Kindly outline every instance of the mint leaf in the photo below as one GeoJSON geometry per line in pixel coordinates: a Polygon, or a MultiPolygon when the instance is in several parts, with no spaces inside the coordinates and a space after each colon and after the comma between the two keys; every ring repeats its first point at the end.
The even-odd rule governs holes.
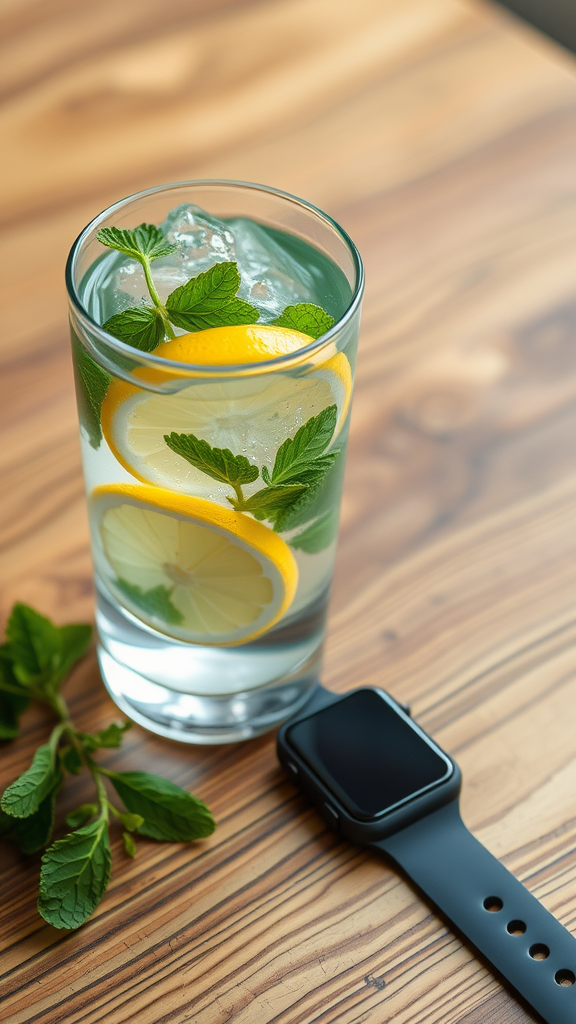
{"type": "Polygon", "coordinates": [[[82,345],[76,334],[72,331],[72,348],[79,419],[81,425],[87,433],[91,447],[97,450],[102,442],[101,417],[101,408],[112,378],[91,358],[82,345]]]}
{"type": "MultiPolygon", "coordinates": [[[[314,472],[313,464],[329,445],[335,430],[337,419],[337,405],[331,405],[323,410],[316,416],[312,417],[298,430],[293,438],[288,438],[277,451],[274,465],[270,479],[271,483],[277,484],[305,480],[304,474],[308,471],[314,472]]],[[[334,458],[328,463],[325,456],[322,473],[332,464],[334,458]]]]}
{"type": "Polygon", "coordinates": [[[143,817],[145,822],[137,829],[139,833],[158,840],[175,841],[189,841],[210,835],[215,827],[214,819],[204,803],[168,780],[146,772],[130,772],[118,773],[107,771],[107,775],[128,810],[143,817]]]}
{"type": "Polygon", "coordinates": [[[298,430],[293,438],[288,438],[277,451],[271,474],[265,466],[262,470],[262,477],[269,490],[275,489],[279,492],[289,486],[300,486],[300,493],[294,492],[289,500],[271,506],[270,512],[265,516],[272,521],[275,531],[282,532],[288,529],[295,514],[302,516],[303,510],[313,502],[324,480],[338,457],[338,451],[324,452],[332,440],[337,420],[337,406],[333,405],[324,409],[316,416],[312,417],[298,430]]]}
{"type": "Polygon", "coordinates": [[[67,815],[65,821],[70,828],[76,829],[83,825],[98,812],[98,805],[94,803],[85,803],[67,815]]]}
{"type": "Polygon", "coordinates": [[[316,500],[323,483],[323,478],[317,481],[315,485],[310,485],[300,499],[291,506],[279,511],[274,521],[274,529],[276,532],[283,533],[305,523],[310,519],[312,515],[317,513],[316,500]]]}
{"type": "Polygon", "coordinates": [[[336,537],[338,524],[338,510],[334,509],[321,516],[295,537],[289,541],[290,546],[310,554],[315,554],[329,546],[336,537]]]}
{"type": "Polygon", "coordinates": [[[75,746],[70,746],[61,751],[61,758],[64,768],[71,774],[79,774],[83,766],[80,756],[75,746]]]}
{"type": "Polygon", "coordinates": [[[36,686],[42,689],[55,688],[76,662],[85,652],[91,637],[91,626],[83,624],[71,624],[61,628],[57,627],[47,618],[28,606],[17,602],[13,607],[6,629],[8,644],[8,652],[12,660],[14,673],[19,682],[25,686],[36,686]]]}
{"type": "Polygon", "coordinates": [[[133,838],[128,831],[124,831],[122,834],[123,841],[126,854],[131,857],[135,857],[136,853],[136,845],[133,838]]]}
{"type": "MultiPolygon", "coordinates": [[[[333,450],[307,462],[302,461],[290,470],[290,472],[286,471],[283,475],[286,483],[292,479],[308,486],[317,487],[336,460],[340,450],[333,450]]],[[[272,479],[266,467],[262,468],[262,477],[267,485],[272,485],[272,479]]]]}
{"type": "Polygon", "coordinates": [[[8,644],[1,644],[0,649],[0,740],[10,740],[19,735],[19,717],[27,708],[30,698],[30,693],[20,683],[14,674],[12,658],[9,653],[8,644]],[[3,690],[3,685],[7,688],[3,690]]]}
{"type": "Polygon", "coordinates": [[[316,340],[329,331],[336,321],[320,306],[310,303],[300,303],[287,306],[275,320],[271,321],[271,325],[293,329],[308,335],[316,340]]]}
{"type": "Polygon", "coordinates": [[[121,252],[141,262],[145,259],[152,261],[160,257],[165,256],[177,251],[178,246],[167,241],[159,227],[151,224],[143,223],[132,230],[115,227],[106,227],[99,230],[97,234],[98,240],[106,246],[121,252]]]}
{"type": "Polygon", "coordinates": [[[214,327],[256,322],[259,318],[258,310],[242,300],[235,297],[240,285],[240,277],[236,263],[227,261],[216,264],[173,291],[166,299],[166,308],[171,321],[177,326],[188,331],[197,331],[214,327]]]}
{"type": "Polygon", "coordinates": [[[307,489],[306,484],[294,484],[288,485],[270,486],[262,489],[242,501],[229,497],[228,500],[236,511],[251,512],[257,519],[272,519],[282,510],[292,507],[307,489]]]}
{"type": "Polygon", "coordinates": [[[107,823],[102,817],[59,840],[48,849],[42,858],[38,909],[42,917],[55,928],[70,929],[77,928],[87,920],[104,895],[110,876],[111,861],[107,823]]]}
{"type": "Polygon", "coordinates": [[[88,751],[92,751],[98,748],[116,748],[120,747],[124,733],[133,726],[129,720],[120,725],[114,723],[94,734],[78,733],[84,746],[88,751]]]}
{"type": "Polygon", "coordinates": [[[7,741],[15,738],[20,734],[19,717],[28,705],[29,697],[20,697],[0,690],[0,741],[7,741]]]}
{"type": "Polygon", "coordinates": [[[274,529],[278,532],[284,532],[304,525],[308,525],[312,517],[316,518],[334,510],[338,507],[342,484],[344,465],[343,448],[326,454],[334,455],[334,459],[331,466],[327,468],[325,472],[309,483],[308,489],[303,495],[293,506],[280,513],[276,519],[274,529]]]}
{"type": "Polygon", "coordinates": [[[64,678],[70,671],[74,665],[86,652],[90,644],[92,635],[92,627],[87,624],[69,624],[62,627],[57,627],[60,639],[60,651],[57,670],[59,679],[64,678]]]}
{"type": "Polygon", "coordinates": [[[116,585],[133,604],[137,608],[150,616],[159,618],[166,622],[177,625],[183,621],[183,617],[179,610],[172,604],[170,592],[167,587],[160,585],[145,591],[137,585],[130,583],[122,578],[116,579],[116,585]]]}
{"type": "Polygon", "coordinates": [[[1,808],[5,813],[17,818],[26,818],[35,813],[44,799],[53,788],[56,782],[56,775],[54,765],[54,753],[51,744],[46,744],[39,747],[35,752],[31,766],[5,790],[1,800],[1,808]]]}
{"type": "Polygon", "coordinates": [[[249,462],[245,456],[236,456],[228,449],[213,448],[207,441],[198,438],[193,434],[178,434],[173,432],[169,435],[164,435],[164,439],[167,445],[171,450],[185,459],[192,465],[214,479],[234,486],[251,483],[257,479],[259,474],[258,468],[249,462]]]}
{"type": "Polygon", "coordinates": [[[119,817],[127,830],[131,832],[136,831],[144,824],[144,819],[141,815],[128,812],[119,813],[119,817]]]}
{"type": "Polygon", "coordinates": [[[50,838],[54,824],[54,813],[56,796],[62,782],[62,775],[58,772],[55,776],[54,786],[47,795],[40,803],[37,810],[31,815],[23,819],[13,817],[0,810],[0,835],[14,843],[24,854],[31,854],[46,846],[50,838]]]}
{"type": "Polygon", "coordinates": [[[168,313],[171,321],[178,326],[191,332],[223,326],[233,326],[256,323],[259,318],[259,311],[248,303],[239,298],[234,298],[224,306],[210,313],[200,315],[196,313],[190,314],[185,311],[175,311],[168,307],[168,313]]]}
{"type": "Polygon", "coordinates": [[[103,329],[120,340],[142,351],[151,352],[165,339],[165,324],[159,309],[155,307],[130,307],[109,318],[103,325],[103,329]]]}
{"type": "Polygon", "coordinates": [[[50,620],[27,605],[17,602],[13,607],[6,629],[8,649],[14,665],[14,672],[20,682],[24,684],[42,679],[51,672],[60,652],[60,640],[57,629],[50,620]]]}

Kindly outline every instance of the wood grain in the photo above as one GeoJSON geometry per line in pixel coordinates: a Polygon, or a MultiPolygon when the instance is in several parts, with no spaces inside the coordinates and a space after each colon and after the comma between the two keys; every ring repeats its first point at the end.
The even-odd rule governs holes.
{"type": "MultiPolygon", "coordinates": [[[[151,0],[3,0],[0,122],[8,154],[0,216],[5,312],[0,342],[1,612],[5,618],[14,599],[28,600],[61,622],[92,616],[92,585],[62,282],[66,250],[89,218],[122,195],[163,181],[216,176],[262,181],[307,196],[349,229],[366,261],[367,288],[338,560],[326,654],[325,684],[335,689],[378,683],[413,705],[415,715],[463,765],[465,820],[567,927],[576,933],[576,576],[576,347],[576,131],[576,67],[569,56],[495,8],[466,0],[151,0]]],[[[533,1020],[409,888],[375,857],[338,840],[281,775],[270,736],[236,748],[184,749],[134,729],[105,762],[128,769],[149,766],[207,799],[220,824],[213,838],[191,847],[142,843],[135,862],[123,858],[119,833],[113,835],[113,877],[108,893],[91,921],[76,934],[63,935],[43,924],[34,907],[39,858],[23,858],[4,843],[0,851],[0,1020],[49,1024],[227,1024],[517,1024],[533,1020]]],[[[82,726],[96,729],[115,716],[91,655],[66,687],[82,726]]],[[[22,738],[1,751],[1,785],[23,770],[49,724],[43,710],[28,711],[22,738]]],[[[90,794],[80,778],[63,795],[61,817],[90,794]]]]}

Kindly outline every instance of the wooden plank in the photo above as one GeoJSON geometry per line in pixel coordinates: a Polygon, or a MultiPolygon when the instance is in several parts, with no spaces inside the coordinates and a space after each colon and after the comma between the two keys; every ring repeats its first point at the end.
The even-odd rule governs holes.
{"type": "MultiPolygon", "coordinates": [[[[366,259],[367,289],[338,558],[326,655],[325,683],[336,690],[377,683],[412,703],[416,716],[462,764],[465,780],[463,816],[479,836],[572,931],[576,931],[576,752],[572,709],[576,695],[574,536],[576,485],[575,231],[576,193],[576,81],[571,58],[497,10],[469,0],[310,0],[89,3],[85,0],[7,0],[3,5],[2,128],[9,147],[0,244],[6,300],[0,348],[3,501],[0,510],[0,607],[4,618],[16,598],[32,602],[61,622],[92,616],[92,587],[62,280],[66,250],[88,219],[117,197],[164,180],[219,176],[263,181],[308,197],[347,227],[366,259]]],[[[122,857],[120,833],[113,832],[113,882],[91,922],[67,936],[44,925],[34,908],[39,858],[23,858],[4,843],[0,850],[1,1020],[69,1024],[185,1024],[362,1024],[519,1024],[533,1019],[382,861],[337,839],[283,777],[270,736],[236,748],[184,749],[133,728],[120,752],[106,752],[108,766],[151,767],[206,799],[220,823],[214,837],[190,847],[142,842],[135,862],[122,857]]],[[[91,655],[66,686],[74,712],[83,728],[100,728],[114,716],[91,655]]],[[[2,748],[1,785],[23,770],[50,723],[42,709],[29,710],[22,739],[2,748]]],[[[60,817],[91,794],[80,778],[63,795],[60,817]]]]}

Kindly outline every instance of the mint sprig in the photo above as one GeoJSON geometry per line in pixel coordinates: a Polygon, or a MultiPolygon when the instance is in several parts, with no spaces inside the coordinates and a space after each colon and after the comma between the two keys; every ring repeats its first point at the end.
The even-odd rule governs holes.
{"type": "Polygon", "coordinates": [[[270,521],[277,532],[283,530],[287,515],[296,507],[301,507],[313,497],[337,458],[339,451],[326,452],[334,434],[337,422],[337,407],[333,404],[309,419],[296,433],[293,438],[287,438],[277,451],[271,475],[266,466],[260,470],[243,455],[234,455],[230,450],[213,447],[206,441],[193,434],[178,434],[174,432],[164,436],[165,443],[173,452],[210,477],[231,486],[235,493],[227,499],[236,511],[252,513],[257,519],[270,521]],[[261,474],[265,487],[249,496],[245,496],[242,489],[244,485],[254,482],[261,474]]]}
{"type": "Polygon", "coordinates": [[[151,265],[154,260],[177,251],[178,246],[166,240],[160,228],[150,224],[142,224],[132,230],[111,227],[100,229],[97,236],[101,243],[138,261],[142,267],[153,306],[131,307],[113,315],[103,325],[104,329],[117,338],[143,351],[152,351],[166,338],[175,338],[173,325],[190,332],[221,326],[255,323],[260,315],[257,309],[235,295],[241,284],[236,262],[227,261],[218,263],[174,290],[167,298],[165,303],[161,302],[152,275],[151,265]]]}
{"type": "MultiPolygon", "coordinates": [[[[151,273],[151,264],[154,260],[177,251],[177,245],[168,242],[159,227],[144,223],[132,230],[110,227],[100,229],[97,234],[98,240],[104,245],[131,257],[141,264],[152,301],[162,322],[162,339],[166,334],[170,339],[175,336],[165,309],[159,298],[151,273]]],[[[134,325],[132,315],[128,309],[109,318],[103,326],[122,341],[134,334],[134,325]]],[[[148,327],[141,323],[137,336],[139,341],[138,347],[148,351],[155,347],[153,339],[157,334],[156,318],[149,319],[148,327]]]]}
{"type": "MultiPolygon", "coordinates": [[[[115,314],[103,324],[104,329],[118,339],[143,351],[152,351],[166,338],[174,338],[173,325],[191,333],[216,327],[256,323],[260,317],[258,309],[237,296],[241,283],[237,265],[233,260],[219,262],[175,289],[162,304],[153,280],[151,264],[154,260],[174,253],[179,247],[167,241],[160,227],[144,223],[133,229],[108,227],[98,230],[97,238],[104,245],[137,260],[142,266],[153,306],[131,307],[115,314]]],[[[271,324],[296,330],[317,339],[330,330],[335,321],[322,307],[312,303],[300,303],[287,306],[271,324]]]]}
{"type": "Polygon", "coordinates": [[[18,734],[19,718],[32,698],[48,705],[59,720],[48,741],[36,750],[30,767],[4,791],[0,803],[0,836],[13,842],[25,853],[32,854],[49,844],[54,825],[55,802],[66,773],[76,774],[87,768],[96,786],[96,802],[84,804],[69,814],[65,822],[73,831],[53,843],[42,856],[38,908],[43,918],[57,928],[74,929],[85,922],[99,903],[109,882],[111,861],[109,837],[110,814],[121,823],[125,853],[133,857],[136,851],[133,833],[165,841],[188,841],[209,835],[216,827],[210,811],[201,801],[169,781],[149,773],[108,771],[96,762],[93,755],[100,748],[117,748],[131,723],[113,724],[91,734],[76,729],[60,689],[61,683],[88,646],[92,629],[84,623],[58,627],[28,605],[15,604],[6,627],[7,641],[0,646],[0,738],[7,739],[18,734]],[[121,810],[108,799],[105,778],[109,779],[125,805],[121,810]]]}

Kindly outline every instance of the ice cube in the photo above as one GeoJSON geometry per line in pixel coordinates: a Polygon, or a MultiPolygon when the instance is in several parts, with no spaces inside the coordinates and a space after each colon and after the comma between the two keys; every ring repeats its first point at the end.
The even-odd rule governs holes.
{"type": "Polygon", "coordinates": [[[234,218],[224,222],[196,206],[184,204],[170,211],[162,227],[168,239],[179,244],[182,261],[189,278],[224,260],[237,262],[241,280],[239,295],[257,307],[264,320],[274,319],[288,304],[314,300],[314,282],[311,274],[304,268],[260,225],[245,218],[234,218]]]}
{"type": "MultiPolygon", "coordinates": [[[[186,282],[190,276],[177,254],[155,261],[153,265],[153,279],[158,295],[163,303],[172,291],[186,282]]],[[[136,300],[136,304],[150,304],[150,296],[141,265],[135,261],[130,261],[117,270],[115,285],[117,292],[136,300]]]]}
{"type": "Polygon", "coordinates": [[[218,262],[236,260],[236,250],[234,237],[226,224],[197,207],[189,204],[183,204],[171,211],[162,225],[163,230],[169,241],[177,243],[182,261],[189,278],[198,274],[218,262]]]}
{"type": "Polygon", "coordinates": [[[314,281],[312,275],[293,258],[261,225],[243,218],[234,218],[228,223],[235,240],[238,267],[241,277],[239,295],[257,307],[265,320],[274,318],[289,304],[314,300],[314,281]]]}

